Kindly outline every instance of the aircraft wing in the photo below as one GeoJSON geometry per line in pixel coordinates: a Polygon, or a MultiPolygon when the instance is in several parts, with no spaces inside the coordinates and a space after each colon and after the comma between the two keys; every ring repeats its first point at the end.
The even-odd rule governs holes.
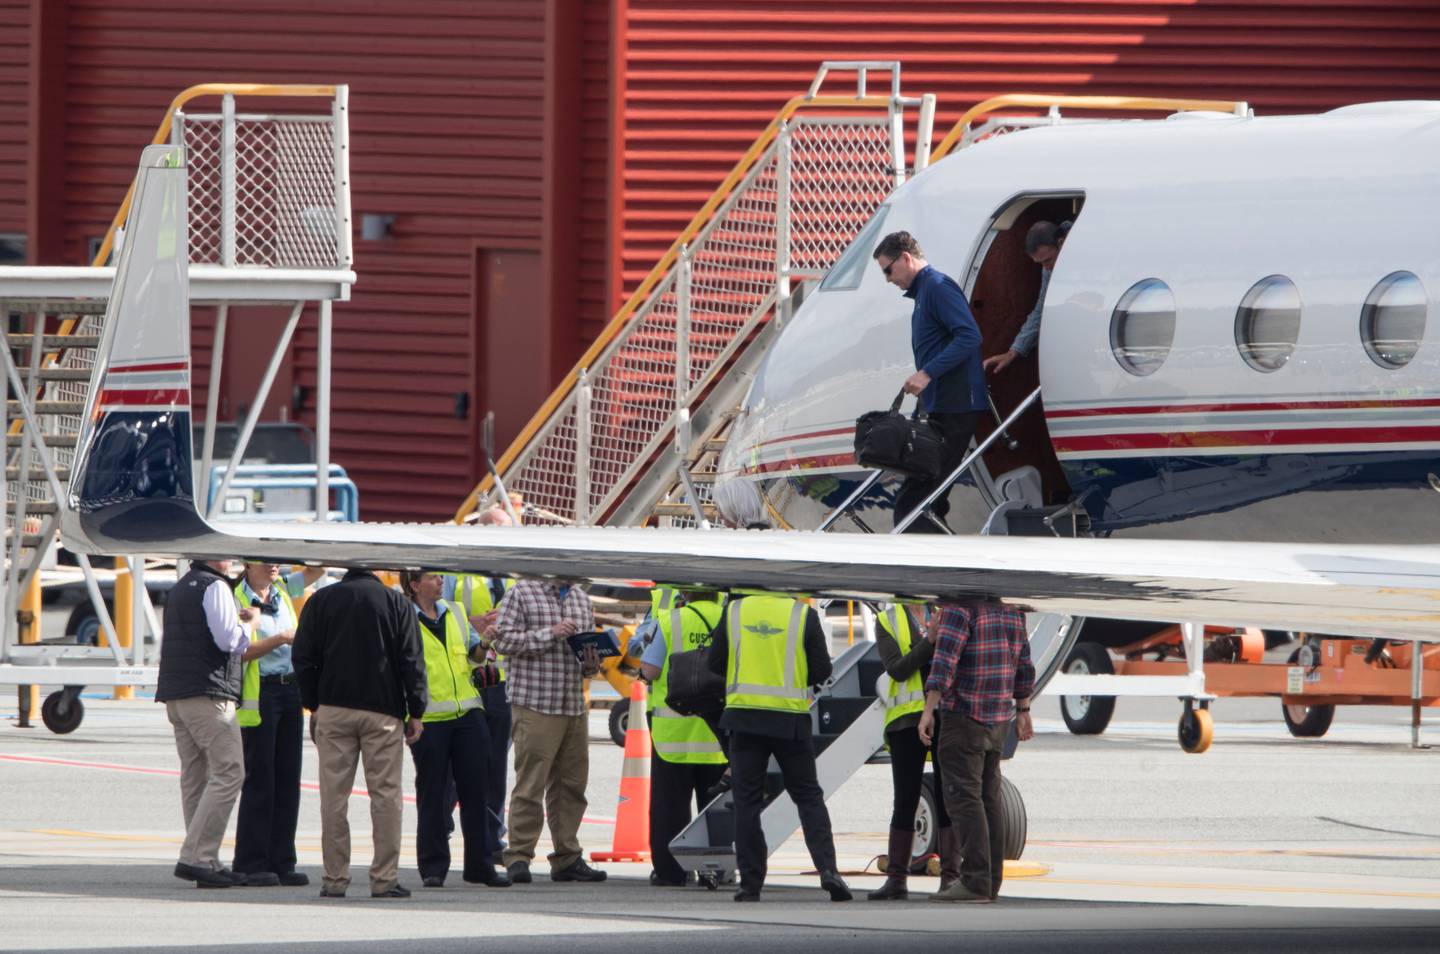
{"type": "Polygon", "coordinates": [[[171,555],[202,559],[239,557],[368,568],[419,568],[587,579],[649,579],[669,584],[798,592],[835,597],[949,599],[994,596],[1050,612],[1103,617],[1168,620],[1440,641],[1440,546],[1368,547],[1001,537],[889,536],[833,533],[431,525],[207,523],[195,507],[191,423],[185,174],[173,146],[146,149],[91,383],[86,418],[60,523],[66,546],[81,552],[171,555]]]}

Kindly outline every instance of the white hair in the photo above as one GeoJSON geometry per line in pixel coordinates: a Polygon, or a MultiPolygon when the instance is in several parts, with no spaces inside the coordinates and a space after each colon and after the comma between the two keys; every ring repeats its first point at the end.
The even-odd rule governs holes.
{"type": "Polygon", "coordinates": [[[711,497],[723,518],[733,526],[746,528],[770,525],[768,515],[755,484],[742,478],[734,478],[714,485],[711,497]]]}

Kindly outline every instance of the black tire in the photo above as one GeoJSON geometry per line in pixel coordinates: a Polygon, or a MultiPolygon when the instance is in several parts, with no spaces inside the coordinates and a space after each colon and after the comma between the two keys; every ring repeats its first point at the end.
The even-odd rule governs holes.
{"type": "Polygon", "coordinates": [[[1022,857],[1028,834],[1028,820],[1024,801],[1018,788],[1008,778],[1001,776],[1001,797],[1004,822],[1004,859],[1009,860],[1017,860],[1022,857]]]}
{"type": "MultiPolygon", "coordinates": [[[[1308,706],[1296,704],[1286,704],[1282,703],[1282,716],[1291,735],[1297,738],[1321,738],[1328,732],[1335,715],[1335,706],[1331,705],[1308,706]]],[[[1293,666],[1299,664],[1301,650],[1297,648],[1289,657],[1288,663],[1293,666]]]]}
{"type": "MultiPolygon", "coordinates": [[[[1070,732],[1079,735],[1100,734],[1106,729],[1113,716],[1116,701],[1114,696],[1062,696],[1060,701],[1062,716],[1070,732]]],[[[1105,647],[1093,642],[1081,642],[1076,644],[1067,660],[1063,671],[1068,674],[1113,674],[1114,670],[1109,654],[1105,647]]]]}
{"type": "Polygon", "coordinates": [[[623,748],[625,744],[629,717],[629,702],[622,700],[611,707],[608,720],[610,737],[615,744],[623,748]]]}
{"type": "Polygon", "coordinates": [[[102,628],[99,618],[96,614],[93,606],[88,598],[84,598],[72,611],[66,623],[65,632],[67,636],[74,635],[77,645],[92,646],[100,645],[99,638],[102,628]]]}
{"type": "Polygon", "coordinates": [[[915,820],[915,837],[911,847],[912,854],[911,873],[924,874],[925,860],[938,851],[938,819],[936,782],[933,773],[926,773],[922,778],[920,799],[915,820]]]}
{"type": "Polygon", "coordinates": [[[84,718],[84,706],[78,695],[78,688],[73,691],[69,688],[55,691],[48,695],[42,704],[41,711],[42,720],[46,727],[56,734],[69,734],[79,727],[84,718]]]}

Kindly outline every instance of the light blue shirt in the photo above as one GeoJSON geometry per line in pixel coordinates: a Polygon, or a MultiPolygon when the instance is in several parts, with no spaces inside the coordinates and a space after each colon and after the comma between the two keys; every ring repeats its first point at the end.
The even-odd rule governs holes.
{"type": "MultiPolygon", "coordinates": [[[[252,623],[257,641],[297,627],[297,621],[287,602],[281,598],[279,590],[283,588],[292,599],[297,598],[305,592],[304,572],[297,571],[287,575],[282,575],[271,588],[269,605],[276,612],[272,614],[260,613],[252,623]]],[[[294,670],[291,658],[292,646],[284,643],[258,659],[259,672],[262,677],[293,674],[294,670]]],[[[246,581],[242,579],[241,586],[247,606],[260,598],[246,581]]]]}
{"type": "MultiPolygon", "coordinates": [[[[473,649],[480,641],[479,635],[467,620],[462,620],[466,637],[466,646],[467,650],[473,649]]],[[[443,633],[445,625],[444,621],[449,609],[448,602],[442,601],[436,604],[438,612],[436,618],[443,633]]],[[[425,615],[421,612],[419,605],[412,602],[419,619],[425,615]]],[[[424,623],[420,624],[424,629],[424,623]]]]}
{"type": "MultiPolygon", "coordinates": [[[[663,670],[666,664],[668,651],[667,642],[656,621],[652,618],[647,618],[646,622],[642,624],[641,629],[648,625],[654,625],[654,631],[645,647],[641,660],[643,664],[648,664],[663,670]]],[[[637,631],[637,636],[641,634],[637,631]]]]}
{"type": "Polygon", "coordinates": [[[1036,304],[1017,333],[1010,349],[1022,356],[1027,356],[1033,352],[1037,344],[1045,299],[1053,269],[1043,267],[1036,304]]]}

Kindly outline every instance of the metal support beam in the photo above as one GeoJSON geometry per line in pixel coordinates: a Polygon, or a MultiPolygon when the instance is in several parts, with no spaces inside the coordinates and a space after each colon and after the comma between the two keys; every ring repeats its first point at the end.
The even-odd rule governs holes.
{"type": "Polygon", "coordinates": [[[587,369],[581,368],[577,377],[577,402],[575,411],[576,425],[576,479],[574,505],[576,525],[585,526],[589,524],[591,495],[590,446],[591,430],[592,390],[587,369]]]}
{"type": "MultiPolygon", "coordinates": [[[[300,301],[295,303],[286,326],[279,339],[263,378],[258,386],[255,397],[239,436],[234,451],[217,490],[207,509],[207,517],[212,520],[218,515],[227,491],[245,452],[273,383],[283,362],[304,307],[305,302],[300,301]]],[[[208,484],[209,476],[208,472],[201,477],[208,484]]]]}
{"type": "Polygon", "coordinates": [[[232,267],[236,264],[236,251],[237,193],[236,172],[237,138],[234,94],[226,93],[222,99],[221,188],[221,227],[220,242],[221,266],[232,267]]]}
{"type": "Polygon", "coordinates": [[[317,479],[315,495],[316,521],[324,522],[329,519],[330,503],[329,483],[331,424],[331,408],[332,302],[327,299],[319,303],[317,351],[316,442],[316,473],[317,479]]]}
{"type": "Polygon", "coordinates": [[[776,318],[783,326],[791,318],[790,279],[792,251],[791,216],[792,155],[792,127],[787,123],[782,123],[778,133],[775,157],[776,167],[776,268],[775,272],[776,288],[776,318]]]}
{"type": "Polygon", "coordinates": [[[223,301],[217,307],[217,315],[208,380],[205,426],[200,471],[194,482],[195,487],[208,486],[213,459],[222,373],[229,304],[223,301]]]}

